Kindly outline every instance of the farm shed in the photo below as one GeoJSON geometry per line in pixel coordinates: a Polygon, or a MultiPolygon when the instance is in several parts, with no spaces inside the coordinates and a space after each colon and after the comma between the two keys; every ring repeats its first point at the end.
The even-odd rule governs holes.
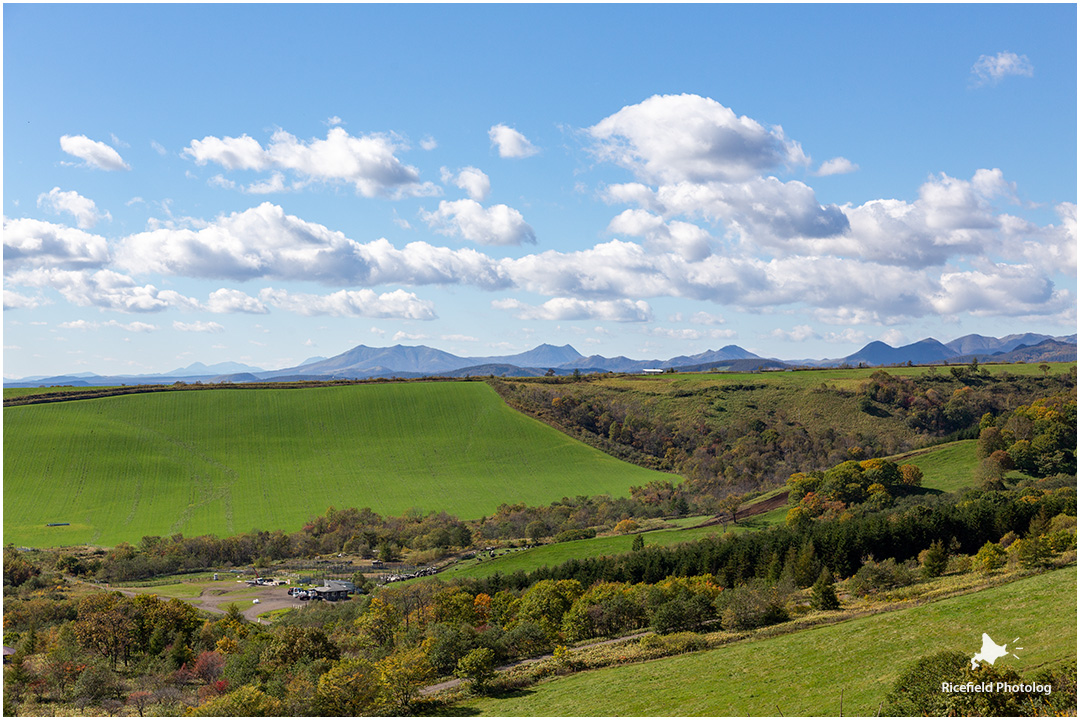
{"type": "Polygon", "coordinates": [[[331,601],[347,599],[350,590],[345,584],[337,581],[327,581],[323,586],[316,587],[311,590],[317,598],[331,601]]]}

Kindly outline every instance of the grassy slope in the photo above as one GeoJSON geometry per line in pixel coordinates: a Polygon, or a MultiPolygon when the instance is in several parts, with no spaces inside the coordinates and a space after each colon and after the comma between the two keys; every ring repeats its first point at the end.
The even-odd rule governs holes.
{"type": "Polygon", "coordinates": [[[629,487],[667,476],[617,461],[507,407],[489,387],[480,383],[411,383],[288,390],[238,390],[150,394],[10,408],[4,410],[4,541],[34,546],[86,543],[109,545],[124,540],[136,542],[144,535],[246,532],[254,528],[292,530],[328,507],[369,506],[381,513],[400,513],[412,507],[443,510],[468,519],[492,512],[501,502],[544,504],[568,495],[627,494],[629,487]],[[71,522],[70,527],[44,528],[46,522],[71,522]]]}
{"type": "Polygon", "coordinates": [[[953,492],[975,485],[974,474],[978,461],[976,454],[976,440],[965,440],[948,443],[912,453],[906,453],[892,459],[899,464],[912,464],[923,470],[924,474],[923,486],[945,492],[953,492]]]}
{"type": "MultiPolygon", "coordinates": [[[[513,551],[489,560],[478,562],[474,560],[464,561],[439,574],[440,579],[449,580],[462,577],[487,577],[497,572],[508,574],[521,570],[527,572],[546,566],[552,567],[572,559],[578,559],[623,554],[631,551],[634,534],[607,536],[539,546],[528,550],[513,551]]],[[[784,521],[787,508],[783,508],[741,522],[736,526],[731,524],[677,529],[663,529],[642,533],[646,545],[670,546],[730,531],[741,532],[761,529],[784,521]]]]}
{"type": "Polygon", "coordinates": [[[1076,566],[994,588],[893,613],[876,615],[763,640],[739,642],[719,649],[637,664],[586,672],[541,684],[510,698],[477,700],[466,703],[466,709],[494,716],[565,716],[776,715],[778,707],[784,715],[839,715],[840,692],[844,694],[843,714],[872,716],[906,665],[923,654],[954,648],[973,655],[981,646],[982,632],[1012,649],[1015,637],[1019,660],[1010,656],[998,661],[1022,672],[1076,657],[1077,619],[1076,566]]]}

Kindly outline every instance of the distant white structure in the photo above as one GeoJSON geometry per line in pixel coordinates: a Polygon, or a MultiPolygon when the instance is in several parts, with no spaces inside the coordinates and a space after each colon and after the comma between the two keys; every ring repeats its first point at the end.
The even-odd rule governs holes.
{"type": "Polygon", "coordinates": [[[642,370],[642,374],[663,374],[664,370],[657,368],[646,368],[642,370]]]}

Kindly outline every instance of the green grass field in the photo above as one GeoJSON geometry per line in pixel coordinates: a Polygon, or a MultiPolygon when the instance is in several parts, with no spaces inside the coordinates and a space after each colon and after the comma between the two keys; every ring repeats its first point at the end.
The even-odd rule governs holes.
{"type": "MultiPolygon", "coordinates": [[[[910,463],[917,466],[924,471],[923,487],[944,492],[953,492],[977,486],[976,470],[980,464],[976,452],[977,440],[962,440],[900,455],[893,458],[898,464],[910,463]]],[[[1007,482],[1015,482],[1028,477],[1019,471],[1013,471],[1006,476],[1007,482]]]]}
{"type": "Polygon", "coordinates": [[[943,492],[953,492],[975,485],[974,472],[979,463],[976,454],[976,440],[963,440],[944,444],[923,450],[904,454],[892,458],[899,464],[911,464],[920,468],[924,474],[923,487],[939,490],[943,492]]]}
{"type": "Polygon", "coordinates": [[[1076,659],[1077,621],[1076,566],[1071,567],[989,589],[896,612],[880,614],[766,639],[743,641],[721,648],[638,664],[584,672],[538,685],[502,699],[483,699],[464,702],[459,710],[491,716],[776,716],[839,716],[841,691],[845,716],[873,716],[905,666],[922,655],[952,648],[972,655],[980,649],[982,632],[1015,651],[1019,659],[1008,656],[997,662],[1024,673],[1044,665],[1076,659]]]}
{"type": "MultiPolygon", "coordinates": [[[[569,560],[630,553],[635,534],[631,534],[606,536],[539,546],[532,549],[513,551],[495,558],[481,561],[473,560],[464,561],[445,571],[439,573],[438,577],[445,580],[467,577],[487,577],[497,573],[510,574],[519,570],[529,572],[545,566],[553,567],[569,560]]],[[[662,529],[641,533],[646,545],[670,546],[728,532],[746,532],[760,529],[783,522],[788,508],[781,508],[740,522],[736,525],[731,524],[673,529],[662,529]]]]}
{"type": "Polygon", "coordinates": [[[467,519],[490,513],[501,503],[547,504],[564,496],[628,493],[630,486],[672,477],[613,459],[507,407],[487,385],[473,381],[368,385],[284,390],[270,389],[158,393],[4,408],[4,542],[39,547],[87,543],[105,546],[150,535],[215,533],[222,535],[259,529],[292,531],[329,507],[369,507],[383,514],[399,514],[408,509],[443,510],[467,519]],[[49,522],[68,522],[68,527],[44,527],[49,522]]]}

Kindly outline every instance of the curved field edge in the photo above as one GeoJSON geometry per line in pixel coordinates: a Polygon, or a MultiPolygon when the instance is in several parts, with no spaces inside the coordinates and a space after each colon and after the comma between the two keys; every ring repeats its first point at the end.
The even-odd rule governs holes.
{"type": "Polygon", "coordinates": [[[1076,565],[1000,586],[907,609],[874,615],[766,639],[742,641],[716,649],[641,663],[585,672],[544,682],[507,698],[474,700],[459,704],[462,711],[490,716],[773,716],[780,712],[787,716],[839,715],[842,691],[844,715],[873,716],[906,666],[922,655],[953,648],[972,655],[979,651],[983,632],[1015,651],[1019,658],[1008,656],[999,661],[1024,674],[1046,665],[1075,659],[1077,643],[1076,565]]]}
{"type": "Polygon", "coordinates": [[[400,514],[412,508],[445,511],[465,519],[479,518],[504,503],[546,504],[566,496],[608,494],[625,497],[631,486],[672,477],[614,459],[506,406],[487,384],[443,382],[363,385],[283,390],[268,389],[144,394],[4,409],[4,542],[41,547],[77,544],[113,545],[121,541],[137,542],[143,535],[233,533],[259,529],[292,531],[329,507],[370,507],[381,514],[400,514]],[[71,524],[46,528],[46,522],[71,524]]]}

